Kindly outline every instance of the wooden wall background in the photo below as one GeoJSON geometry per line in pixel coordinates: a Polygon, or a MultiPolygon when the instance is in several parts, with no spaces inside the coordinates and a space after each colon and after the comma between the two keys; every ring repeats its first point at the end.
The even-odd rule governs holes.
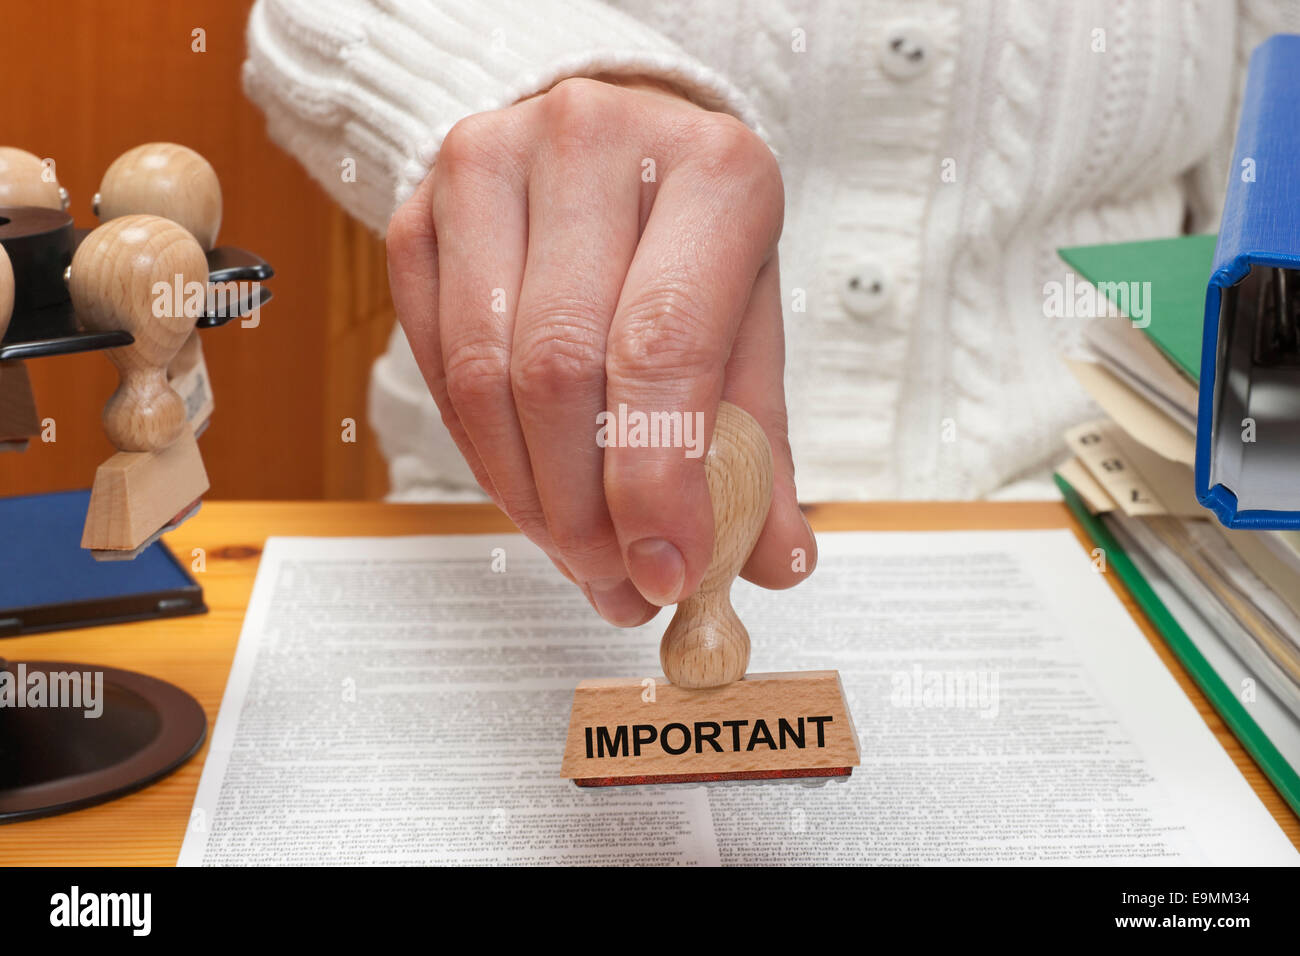
{"type": "MultiPolygon", "coordinates": [[[[194,148],[212,163],[222,183],[225,210],[218,241],[256,250],[274,266],[273,299],[256,330],[229,326],[203,332],[203,343],[215,393],[216,412],[200,443],[211,481],[210,498],[375,498],[385,493],[388,477],[366,417],[366,389],[371,362],[382,351],[393,322],[382,242],[339,210],[296,162],[267,139],[262,114],[242,94],[240,78],[248,0],[121,0],[54,0],[42,3],[6,2],[0,14],[0,143],[56,159],[58,178],[71,194],[70,213],[80,226],[96,225],[90,201],[108,164],[127,148],[148,141],[174,141],[194,148]],[[357,422],[357,443],[342,442],[340,421],[348,416],[357,422]],[[191,30],[206,29],[206,53],[191,52],[191,30]]],[[[33,441],[23,454],[0,454],[0,495],[90,486],[96,466],[114,451],[102,432],[100,410],[117,383],[116,371],[101,353],[29,361],[39,415],[56,419],[56,442],[33,441]]]]}

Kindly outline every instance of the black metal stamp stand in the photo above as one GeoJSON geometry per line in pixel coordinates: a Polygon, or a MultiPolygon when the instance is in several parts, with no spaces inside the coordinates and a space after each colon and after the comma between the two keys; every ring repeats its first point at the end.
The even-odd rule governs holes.
{"type": "MultiPolygon", "coordinates": [[[[182,765],[199,750],[206,736],[206,718],[200,705],[188,693],[166,682],[134,672],[80,663],[43,661],[11,662],[0,657],[0,762],[0,822],[12,822],[74,810],[116,798],[153,783],[182,765]],[[99,716],[86,716],[86,707],[51,706],[50,690],[56,680],[62,692],[86,700],[83,692],[102,687],[99,716]],[[44,705],[28,706],[41,685],[47,687],[44,705]],[[6,690],[22,696],[22,704],[3,698],[6,690]]],[[[128,331],[88,332],[79,326],[64,277],[76,248],[89,231],[76,228],[67,213],[45,208],[0,206],[0,242],[9,256],[15,276],[14,312],[0,347],[0,361],[32,359],[120,347],[135,341],[128,331]]],[[[267,280],[274,274],[268,262],[244,250],[223,245],[207,252],[210,284],[267,280]]],[[[258,285],[255,292],[197,318],[196,328],[211,328],[252,312],[271,299],[270,291],[258,285]]],[[[0,528],[0,548],[20,560],[31,539],[0,528]]],[[[200,591],[197,608],[204,611],[200,591]]],[[[92,573],[79,566],[75,573],[92,573]]]]}

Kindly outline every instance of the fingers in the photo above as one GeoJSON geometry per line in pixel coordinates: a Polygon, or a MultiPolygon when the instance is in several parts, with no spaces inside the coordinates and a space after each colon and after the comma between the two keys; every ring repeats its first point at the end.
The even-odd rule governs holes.
{"type": "Polygon", "coordinates": [[[569,81],[510,109],[468,117],[445,138],[436,168],[390,224],[390,278],[399,317],[446,424],[483,488],[613,624],[636,625],[697,588],[712,552],[712,514],[702,465],[718,402],[724,393],[759,419],[774,447],[774,501],[745,575],[766,587],[788,587],[815,563],[815,543],[797,508],[782,389],[783,345],[778,269],[773,255],[784,205],[779,172],[769,150],[738,122],[707,113],[665,92],[629,92],[592,81],[569,81]],[[644,154],[658,159],[661,184],[642,184],[644,154]],[[602,414],[614,418],[613,442],[597,443],[602,414]],[[643,416],[640,433],[621,431],[630,414],[643,416]]]}
{"type": "Polygon", "coordinates": [[[528,232],[525,178],[498,155],[507,151],[498,131],[499,121],[490,114],[477,114],[459,122],[445,138],[433,176],[433,211],[437,225],[439,264],[438,327],[446,395],[495,492],[495,500],[522,532],[555,558],[534,484],[523,434],[515,412],[509,374],[514,320],[525,264],[528,232]]]}
{"type": "Polygon", "coordinates": [[[784,589],[799,583],[815,568],[817,556],[815,537],[798,506],[784,392],[784,332],[778,261],[775,254],[761,269],[726,367],[724,398],[749,412],[763,428],[772,448],[774,476],[772,502],[766,523],[741,574],[747,579],[768,589],[784,589]]]}
{"type": "Polygon", "coordinates": [[[626,279],[611,330],[606,362],[608,410],[661,416],[648,447],[610,447],[605,450],[605,494],[630,576],[646,600],[662,606],[696,590],[711,557],[713,524],[702,458],[722,390],[724,369],[760,268],[772,253],[780,230],[782,201],[780,176],[770,152],[739,124],[712,122],[696,139],[698,158],[679,161],[664,177],[626,279]],[[684,439],[702,423],[694,448],[684,448],[684,439]],[[676,426],[680,441],[664,442],[663,430],[676,426]]]}
{"type": "Polygon", "coordinates": [[[389,284],[397,318],[401,323],[418,366],[441,413],[445,425],[478,482],[491,497],[496,497],[485,469],[447,397],[439,337],[438,314],[438,252],[432,205],[433,177],[426,177],[414,194],[394,214],[388,226],[386,241],[389,284]]]}
{"type": "Polygon", "coordinates": [[[527,263],[515,321],[510,381],[542,512],[556,550],[599,613],[613,625],[634,626],[649,620],[659,609],[647,603],[628,578],[603,490],[603,449],[597,445],[597,418],[605,405],[605,355],[609,328],[637,242],[641,184],[636,150],[602,150],[595,147],[621,119],[595,83],[592,88],[570,86],[560,95],[551,94],[544,105],[551,133],[538,154],[530,175],[527,263]]]}

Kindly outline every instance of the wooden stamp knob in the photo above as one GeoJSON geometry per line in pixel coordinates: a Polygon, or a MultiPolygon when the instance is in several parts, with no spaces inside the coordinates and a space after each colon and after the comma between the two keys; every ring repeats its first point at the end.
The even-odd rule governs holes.
{"type": "Polygon", "coordinates": [[[56,178],[48,173],[42,160],[30,152],[12,147],[0,147],[0,206],[33,206],[49,208],[62,211],[66,208],[66,194],[61,188],[56,178]]]}
{"type": "Polygon", "coordinates": [[[697,592],[680,603],[661,642],[660,656],[665,675],[677,687],[706,688],[724,685],[742,679],[748,666],[750,647],[749,634],[732,607],[730,589],[753,549],[767,517],[772,496],[773,468],[770,445],[760,425],[746,412],[728,402],[720,404],[705,467],[714,520],[714,544],[710,564],[697,592]]]}
{"type": "Polygon", "coordinates": [[[222,216],[222,199],[219,181],[213,168],[203,156],[188,147],[170,143],[147,143],[129,150],[117,158],[106,171],[94,200],[96,214],[103,223],[128,214],[150,214],[172,220],[190,232],[206,251],[214,247],[222,216]]]}
{"type": "Polygon", "coordinates": [[[2,340],[8,328],[13,312],[15,293],[15,281],[11,263],[6,250],[0,244],[0,340],[2,340]]]}
{"type": "Polygon", "coordinates": [[[149,215],[130,215],[114,219],[91,232],[78,247],[71,264],[69,291],[81,325],[92,331],[126,330],[136,338],[133,344],[109,350],[108,355],[120,371],[121,383],[103,410],[105,432],[118,449],[125,452],[160,451],[178,438],[186,423],[185,404],[167,382],[166,368],[195,326],[197,317],[188,307],[200,293],[206,304],[207,263],[204,251],[189,231],[169,220],[149,215]]]}

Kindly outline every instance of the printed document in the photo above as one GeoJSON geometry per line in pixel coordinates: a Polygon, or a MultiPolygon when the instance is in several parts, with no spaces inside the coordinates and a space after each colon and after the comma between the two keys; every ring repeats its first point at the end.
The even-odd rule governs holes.
{"type": "Polygon", "coordinates": [[[659,676],[658,642],[673,609],[638,629],[620,630],[604,624],[539,551],[519,535],[271,539],[265,549],[179,861],[183,865],[314,864],[936,864],[1015,863],[1295,864],[1298,855],[1111,591],[1100,565],[1068,531],[840,532],[819,534],[820,563],[808,581],[787,592],[768,592],[737,581],[733,600],[752,637],[751,672],[839,669],[860,739],[862,764],[849,778],[811,787],[798,782],[580,789],[558,776],[573,690],[586,677],[659,676]]]}

